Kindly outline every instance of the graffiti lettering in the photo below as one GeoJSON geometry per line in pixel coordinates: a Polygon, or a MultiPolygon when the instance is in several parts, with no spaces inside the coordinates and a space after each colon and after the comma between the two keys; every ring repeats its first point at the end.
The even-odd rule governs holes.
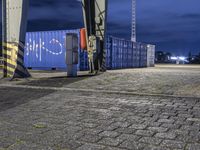
{"type": "Polygon", "coordinates": [[[27,57],[30,53],[31,52],[35,52],[35,56],[40,60],[38,61],[42,61],[42,51],[44,51],[52,55],[60,55],[62,54],[64,50],[63,49],[63,44],[58,40],[54,38],[50,40],[48,44],[44,43],[40,37],[39,41],[37,41],[30,39],[27,41],[25,47],[27,57]]]}

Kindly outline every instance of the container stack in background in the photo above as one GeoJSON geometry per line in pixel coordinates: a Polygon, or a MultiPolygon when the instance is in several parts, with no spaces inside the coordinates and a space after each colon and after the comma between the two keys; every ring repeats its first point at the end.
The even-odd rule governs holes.
{"type": "MultiPolygon", "coordinates": [[[[25,54],[25,66],[28,68],[43,70],[49,70],[53,69],[62,70],[66,70],[67,65],[66,64],[66,51],[65,47],[66,47],[65,43],[66,33],[76,33],[80,38],[80,30],[63,30],[61,31],[55,31],[35,32],[31,32],[27,33],[26,37],[25,54]]],[[[155,46],[147,44],[129,41],[129,40],[122,39],[111,36],[107,36],[105,46],[107,54],[106,56],[106,60],[107,69],[111,70],[114,69],[134,68],[149,67],[154,67],[155,51],[155,46]]],[[[79,63],[77,66],[78,70],[83,71],[89,70],[88,61],[87,51],[81,49],[79,45],[79,63]]],[[[79,42],[80,44],[80,39],[79,42]]]]}
{"type": "Polygon", "coordinates": [[[135,42],[110,36],[109,37],[108,35],[106,44],[107,52],[107,68],[110,69],[118,69],[131,68],[135,68],[150,67],[154,66],[155,52],[155,47],[156,46],[147,44],[135,42]]]}

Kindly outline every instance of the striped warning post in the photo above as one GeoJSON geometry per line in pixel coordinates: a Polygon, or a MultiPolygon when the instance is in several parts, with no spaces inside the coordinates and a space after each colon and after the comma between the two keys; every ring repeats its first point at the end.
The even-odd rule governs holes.
{"type": "Polygon", "coordinates": [[[20,42],[6,42],[8,43],[3,43],[3,47],[4,47],[3,51],[4,61],[4,77],[15,78],[25,78],[30,77],[30,75],[26,68],[25,69],[24,62],[24,44],[20,42]]]}

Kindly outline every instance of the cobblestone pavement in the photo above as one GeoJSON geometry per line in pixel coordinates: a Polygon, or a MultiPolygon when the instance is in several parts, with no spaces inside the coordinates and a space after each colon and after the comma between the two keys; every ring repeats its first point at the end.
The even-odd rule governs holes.
{"type": "Polygon", "coordinates": [[[181,65],[157,65],[157,68],[132,69],[109,71],[101,75],[74,83],[66,86],[66,87],[75,88],[77,87],[82,88],[86,87],[92,89],[103,90],[107,90],[126,91],[139,93],[160,94],[174,95],[187,96],[192,96],[200,97],[200,75],[199,77],[200,71],[200,65],[187,66],[181,65]]]}
{"type": "MultiPolygon", "coordinates": [[[[75,149],[82,150],[115,150],[126,149],[130,150],[143,149],[147,150],[154,149],[162,150],[169,149],[175,149],[198,150],[200,149],[200,99],[192,98],[181,98],[144,96],[103,94],[73,93],[65,91],[58,91],[45,96],[19,105],[11,109],[8,109],[0,112],[0,145],[1,149],[24,150],[71,150],[75,149]]],[[[30,89],[26,91],[30,93],[30,89]]],[[[10,89],[14,90],[18,89],[10,89]]]]}
{"type": "MultiPolygon", "coordinates": [[[[25,84],[21,85],[16,85],[11,88],[0,83],[0,150],[138,150],[200,150],[200,98],[196,97],[159,96],[157,95],[153,96],[147,93],[143,95],[131,93],[125,94],[119,90],[119,93],[115,94],[103,91],[98,93],[98,89],[94,92],[72,91],[66,88],[55,85],[55,88],[39,86],[41,82],[35,82],[39,85],[26,86],[25,84]]],[[[67,87],[71,84],[74,85],[87,80],[93,80],[105,75],[99,76],[74,82],[67,85],[62,84],[63,87],[67,87]]],[[[173,79],[179,80],[180,68],[175,75],[175,69],[171,69],[173,79]]],[[[194,79],[198,84],[199,80],[195,73],[194,79]]],[[[163,69],[163,77],[166,70],[161,67],[160,75],[163,69]]],[[[190,78],[189,76],[187,82],[191,83],[190,78]]],[[[194,69],[193,73],[198,71],[194,69]]],[[[159,76],[154,73],[153,75],[159,76]]]]}

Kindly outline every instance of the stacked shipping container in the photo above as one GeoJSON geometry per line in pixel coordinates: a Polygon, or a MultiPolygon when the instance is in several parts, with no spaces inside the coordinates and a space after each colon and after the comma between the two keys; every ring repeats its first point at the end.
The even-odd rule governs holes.
{"type": "Polygon", "coordinates": [[[142,67],[153,66],[154,62],[154,58],[153,55],[155,52],[155,46],[152,45],[150,49],[149,47],[148,49],[149,45],[143,43],[139,43],[126,40],[114,37],[109,36],[108,38],[107,36],[107,41],[106,45],[107,51],[107,68],[110,69],[114,69],[133,68],[137,68],[142,67]],[[151,60],[151,61],[149,60],[150,58],[151,60]],[[148,64],[152,63],[151,64],[151,65],[148,64]]]}
{"type": "MultiPolygon", "coordinates": [[[[25,56],[25,66],[29,68],[45,69],[49,69],[53,68],[58,69],[66,69],[66,63],[65,57],[66,59],[65,38],[67,33],[76,33],[80,37],[80,30],[63,30],[61,31],[57,31],[35,32],[31,32],[27,33],[26,39],[25,56]]],[[[138,43],[110,36],[108,36],[106,40],[106,49],[107,53],[106,57],[107,61],[106,60],[107,69],[112,69],[135,68],[151,66],[154,66],[154,61],[155,45],[149,45],[141,43],[138,43]]],[[[88,60],[87,51],[82,51],[79,46],[79,59],[78,70],[84,71],[89,69],[88,64],[88,60]]]]}

